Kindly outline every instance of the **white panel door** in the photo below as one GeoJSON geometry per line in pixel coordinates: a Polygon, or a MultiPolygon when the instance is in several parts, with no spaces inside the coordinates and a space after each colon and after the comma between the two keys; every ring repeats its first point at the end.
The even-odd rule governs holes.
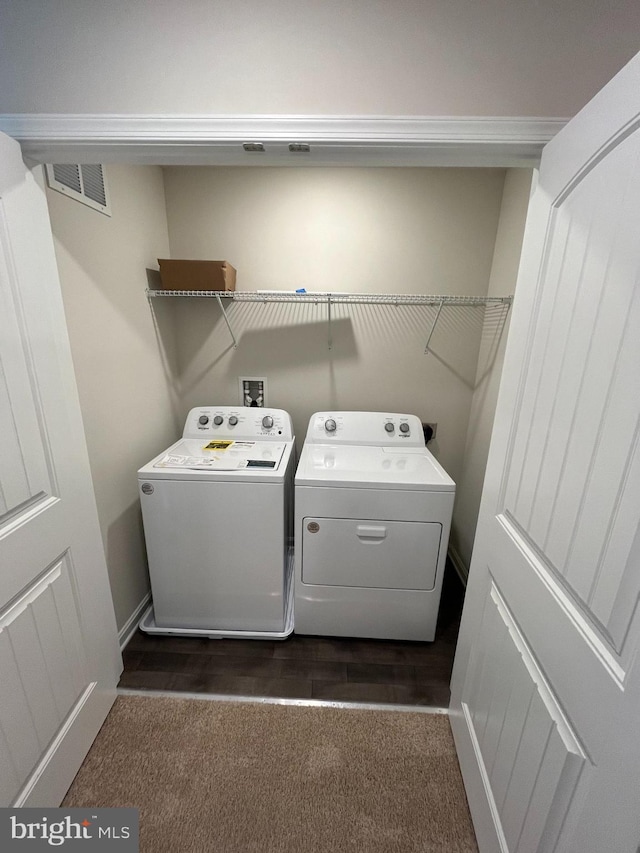
{"type": "Polygon", "coordinates": [[[510,335],[452,683],[452,724],[481,852],[636,853],[640,839],[640,608],[640,533],[640,54],[546,147],[529,214],[510,335]]]}
{"type": "Polygon", "coordinates": [[[34,173],[24,167],[18,143],[0,133],[0,805],[59,805],[112,703],[122,665],[67,336],[41,169],[34,173]]]}

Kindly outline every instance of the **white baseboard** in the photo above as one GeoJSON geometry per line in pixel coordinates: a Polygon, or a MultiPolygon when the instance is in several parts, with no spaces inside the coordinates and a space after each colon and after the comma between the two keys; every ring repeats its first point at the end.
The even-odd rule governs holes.
{"type": "Polygon", "coordinates": [[[448,555],[464,587],[466,588],[468,577],[468,568],[461,557],[455,546],[449,543],[448,551],[448,555]]]}
{"type": "Polygon", "coordinates": [[[125,648],[128,643],[137,629],[138,624],[145,610],[149,605],[151,598],[151,594],[149,591],[136,608],[119,632],[119,642],[121,651],[125,648]]]}

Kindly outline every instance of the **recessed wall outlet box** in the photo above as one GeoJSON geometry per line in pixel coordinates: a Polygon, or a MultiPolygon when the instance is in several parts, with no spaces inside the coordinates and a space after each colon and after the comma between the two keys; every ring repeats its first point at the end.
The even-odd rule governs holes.
{"type": "Polygon", "coordinates": [[[241,405],[249,407],[264,407],[267,403],[267,379],[264,377],[239,377],[239,383],[240,401],[241,405]]]}
{"type": "Polygon", "coordinates": [[[425,440],[430,441],[436,438],[437,428],[438,424],[429,422],[422,422],[423,429],[425,433],[425,440]]]}

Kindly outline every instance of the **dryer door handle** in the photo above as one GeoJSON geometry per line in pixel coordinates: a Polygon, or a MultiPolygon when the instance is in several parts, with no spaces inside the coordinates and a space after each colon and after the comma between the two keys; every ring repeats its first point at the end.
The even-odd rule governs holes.
{"type": "Polygon", "coordinates": [[[362,540],[371,540],[378,541],[386,538],[387,533],[387,529],[385,526],[377,525],[378,526],[358,524],[356,528],[357,536],[362,540]]]}

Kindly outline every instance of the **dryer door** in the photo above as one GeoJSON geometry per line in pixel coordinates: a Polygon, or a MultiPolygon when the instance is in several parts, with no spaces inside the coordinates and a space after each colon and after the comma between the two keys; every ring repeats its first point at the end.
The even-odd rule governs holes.
{"type": "Polygon", "coordinates": [[[302,582],[306,584],[368,588],[429,590],[434,588],[443,525],[438,523],[306,517],[303,522],[302,582]]]}

